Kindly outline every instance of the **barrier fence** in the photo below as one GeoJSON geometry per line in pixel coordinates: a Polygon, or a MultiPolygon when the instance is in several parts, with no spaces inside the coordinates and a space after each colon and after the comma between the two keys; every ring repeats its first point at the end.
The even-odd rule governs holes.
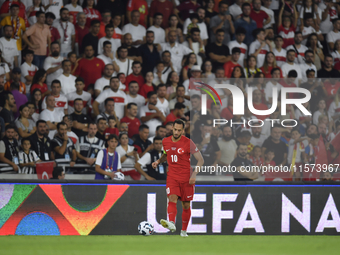
{"type": "MultiPolygon", "coordinates": [[[[156,234],[164,234],[168,231],[158,224],[160,219],[166,218],[166,195],[164,182],[129,182],[119,183],[105,182],[74,182],[26,181],[4,182],[0,183],[0,235],[131,235],[138,234],[137,227],[140,222],[146,220],[154,225],[156,234]]],[[[275,184],[263,183],[227,182],[222,184],[218,183],[200,183],[196,185],[194,200],[192,202],[192,216],[188,229],[188,233],[197,234],[217,234],[230,235],[234,234],[257,235],[338,235],[340,231],[339,207],[340,203],[340,184],[328,183],[294,183],[290,182],[275,184]]],[[[180,230],[181,220],[181,206],[178,202],[177,226],[180,230]]]]}

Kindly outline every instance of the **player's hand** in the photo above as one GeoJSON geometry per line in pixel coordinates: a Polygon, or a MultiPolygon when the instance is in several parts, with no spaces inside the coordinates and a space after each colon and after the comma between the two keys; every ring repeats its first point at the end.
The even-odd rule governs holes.
{"type": "Polygon", "coordinates": [[[189,180],[189,184],[191,185],[195,184],[196,181],[196,177],[191,177],[189,180]]]}
{"type": "Polygon", "coordinates": [[[154,169],[158,166],[159,162],[158,160],[154,162],[153,161],[152,166],[154,169]]]}
{"type": "Polygon", "coordinates": [[[144,178],[146,178],[146,180],[153,181],[157,180],[156,179],[148,175],[144,178]]]}

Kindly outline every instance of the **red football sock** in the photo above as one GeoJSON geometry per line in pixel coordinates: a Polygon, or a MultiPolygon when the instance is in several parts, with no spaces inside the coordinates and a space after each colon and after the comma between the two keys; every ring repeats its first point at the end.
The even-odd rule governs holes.
{"type": "Polygon", "coordinates": [[[186,231],[188,226],[191,215],[191,209],[190,207],[187,209],[183,209],[182,216],[182,230],[186,231]]]}
{"type": "Polygon", "coordinates": [[[177,204],[173,202],[170,202],[169,200],[168,206],[168,210],[167,208],[168,213],[169,221],[175,222],[176,217],[177,213],[177,204]]]}

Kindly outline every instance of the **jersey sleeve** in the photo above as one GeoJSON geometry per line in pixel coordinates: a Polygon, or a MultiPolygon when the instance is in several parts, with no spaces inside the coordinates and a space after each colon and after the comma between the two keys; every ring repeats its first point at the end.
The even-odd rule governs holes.
{"type": "Polygon", "coordinates": [[[190,153],[193,154],[199,151],[195,143],[190,139],[190,153]]]}
{"type": "Polygon", "coordinates": [[[101,166],[103,159],[103,150],[100,150],[97,155],[96,159],[96,163],[94,164],[101,166]]]}

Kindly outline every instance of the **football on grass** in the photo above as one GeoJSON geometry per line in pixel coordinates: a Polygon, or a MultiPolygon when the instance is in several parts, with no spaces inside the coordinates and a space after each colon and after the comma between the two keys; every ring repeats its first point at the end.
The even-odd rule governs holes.
{"type": "Polygon", "coordinates": [[[146,236],[152,235],[154,232],[154,228],[152,224],[146,221],[142,221],[138,226],[138,230],[139,234],[146,236]]]}

